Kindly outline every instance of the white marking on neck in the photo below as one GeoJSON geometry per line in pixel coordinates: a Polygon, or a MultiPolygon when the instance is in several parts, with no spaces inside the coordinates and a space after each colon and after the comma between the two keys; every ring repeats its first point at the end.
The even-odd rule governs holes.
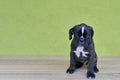
{"type": "Polygon", "coordinates": [[[89,53],[84,51],[84,47],[78,46],[76,50],[74,51],[73,51],[78,58],[80,57],[80,52],[81,54],[82,52],[82,56],[81,57],[87,57],[89,56],[85,55],[89,53]]]}

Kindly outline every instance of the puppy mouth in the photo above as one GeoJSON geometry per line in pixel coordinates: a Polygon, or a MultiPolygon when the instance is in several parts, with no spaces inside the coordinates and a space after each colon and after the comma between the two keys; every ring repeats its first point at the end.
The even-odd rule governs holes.
{"type": "Polygon", "coordinates": [[[80,40],[79,44],[80,46],[84,46],[84,42],[81,42],[80,40]]]}

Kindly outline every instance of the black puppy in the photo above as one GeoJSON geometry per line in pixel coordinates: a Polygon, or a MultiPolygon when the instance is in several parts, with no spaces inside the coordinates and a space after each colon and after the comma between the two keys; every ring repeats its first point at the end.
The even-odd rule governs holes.
{"type": "Polygon", "coordinates": [[[81,67],[85,64],[88,66],[87,71],[87,78],[91,78],[93,79],[95,78],[95,74],[93,73],[98,72],[99,72],[98,68],[97,67],[97,57],[96,53],[94,49],[94,43],[93,38],[94,32],[92,28],[92,27],[89,26],[83,23],[82,24],[74,26],[74,27],[69,30],[69,40],[73,39],[72,38],[72,35],[74,35],[74,37],[71,44],[70,59],[70,66],[67,70],[66,72],[72,74],[75,70],[76,69],[81,67]]]}

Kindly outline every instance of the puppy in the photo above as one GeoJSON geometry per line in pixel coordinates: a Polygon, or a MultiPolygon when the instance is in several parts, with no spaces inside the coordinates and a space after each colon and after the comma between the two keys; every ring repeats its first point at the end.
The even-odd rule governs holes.
{"type": "Polygon", "coordinates": [[[74,27],[69,30],[69,40],[71,40],[72,39],[72,35],[74,35],[74,37],[72,41],[71,44],[70,59],[70,66],[67,70],[66,72],[70,74],[74,73],[74,71],[78,68],[82,67],[84,64],[87,65],[87,75],[86,75],[88,79],[92,78],[93,80],[95,77],[95,73],[100,71],[98,70],[97,65],[97,57],[94,47],[94,43],[93,38],[94,32],[92,28],[92,27],[89,26],[83,23],[82,24],[74,26],[74,27]]]}

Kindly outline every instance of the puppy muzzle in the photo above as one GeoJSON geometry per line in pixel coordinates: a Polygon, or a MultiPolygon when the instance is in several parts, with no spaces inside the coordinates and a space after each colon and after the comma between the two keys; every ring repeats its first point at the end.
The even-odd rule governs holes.
{"type": "Polygon", "coordinates": [[[80,40],[79,44],[80,42],[80,46],[84,46],[84,38],[82,36],[80,39],[80,40]]]}

